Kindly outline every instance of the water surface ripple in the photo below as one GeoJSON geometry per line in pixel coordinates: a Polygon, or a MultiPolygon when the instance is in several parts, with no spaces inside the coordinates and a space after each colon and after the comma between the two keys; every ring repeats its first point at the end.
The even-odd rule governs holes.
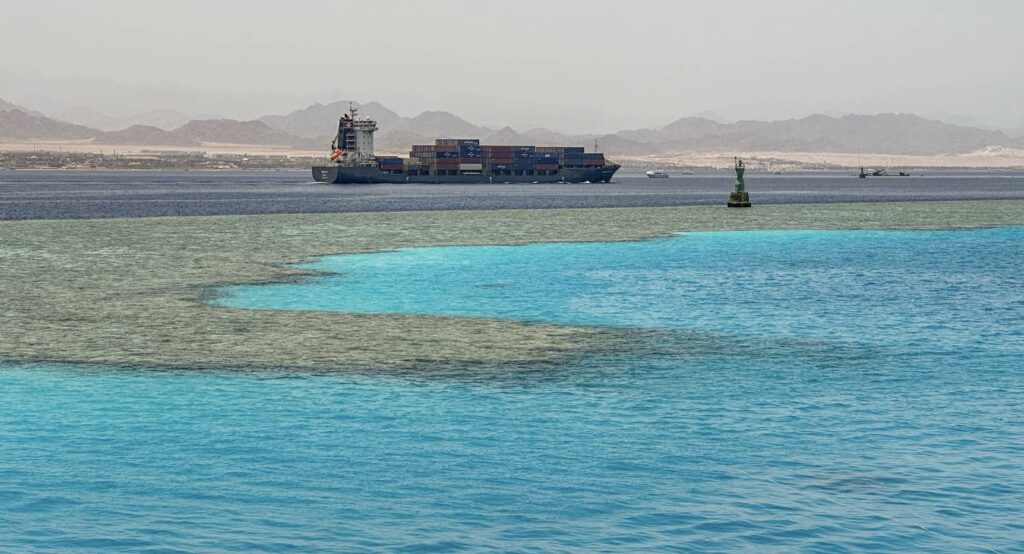
{"type": "Polygon", "coordinates": [[[1023,227],[960,231],[826,231],[694,233],[646,242],[415,249],[323,258],[311,265],[337,273],[298,283],[229,289],[221,303],[260,309],[312,309],[492,317],[613,327],[636,339],[613,351],[592,353],[558,365],[449,368],[447,373],[337,374],[158,371],[7,364],[0,373],[0,551],[449,551],[453,550],[696,551],[900,551],[1010,552],[1024,549],[1024,318],[1023,227]]]}

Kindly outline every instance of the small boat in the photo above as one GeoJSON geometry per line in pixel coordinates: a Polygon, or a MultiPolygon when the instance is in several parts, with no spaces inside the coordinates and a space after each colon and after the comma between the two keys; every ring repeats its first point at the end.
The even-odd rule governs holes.
{"type": "Polygon", "coordinates": [[[649,178],[667,178],[670,176],[666,172],[659,170],[646,171],[646,176],[649,178]]]}
{"type": "Polygon", "coordinates": [[[863,167],[862,167],[859,175],[858,176],[859,178],[874,177],[885,177],[890,176],[885,168],[878,169],[872,170],[866,173],[863,167]]]}

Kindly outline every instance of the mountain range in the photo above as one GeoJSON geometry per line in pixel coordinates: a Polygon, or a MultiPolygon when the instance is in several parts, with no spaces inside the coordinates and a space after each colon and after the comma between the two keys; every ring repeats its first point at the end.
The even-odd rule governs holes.
{"type": "Polygon", "coordinates": [[[93,108],[85,106],[76,106],[57,111],[52,114],[53,118],[60,120],[90,127],[104,131],[115,131],[124,129],[134,125],[143,125],[157,128],[167,131],[177,128],[196,118],[174,110],[152,110],[127,117],[113,117],[93,108]]]}
{"type": "Polygon", "coordinates": [[[568,135],[541,128],[520,132],[510,128],[492,129],[474,124],[446,111],[427,111],[413,117],[405,117],[374,101],[365,104],[343,101],[326,104],[314,104],[284,115],[268,115],[255,120],[195,119],[174,111],[154,111],[118,120],[88,108],[69,109],[52,117],[0,100],[0,140],[77,140],[105,144],[198,147],[210,143],[272,146],[314,150],[327,149],[339,115],[347,112],[351,104],[360,114],[378,121],[377,150],[399,153],[418,143],[431,143],[434,138],[480,138],[485,144],[591,145],[596,141],[602,151],[614,155],[671,154],[689,152],[814,152],[936,155],[966,153],[993,146],[1024,148],[1024,138],[1009,136],[1003,132],[951,124],[907,114],[847,115],[836,117],[819,114],[783,121],[739,121],[727,124],[703,117],[684,117],[658,128],[626,130],[604,135],[568,135]]]}

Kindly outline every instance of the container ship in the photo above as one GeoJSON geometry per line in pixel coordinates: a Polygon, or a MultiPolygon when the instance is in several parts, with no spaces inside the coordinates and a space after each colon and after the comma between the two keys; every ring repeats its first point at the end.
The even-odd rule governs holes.
{"type": "Polygon", "coordinates": [[[602,153],[585,152],[584,147],[558,147],[481,145],[478,139],[437,139],[433,145],[413,145],[408,158],[393,156],[378,156],[374,154],[373,135],[378,129],[375,120],[358,117],[356,109],[350,107],[350,112],[340,117],[337,135],[332,142],[329,162],[312,167],[313,178],[318,182],[344,184],[407,183],[577,183],[610,181],[620,165],[609,162],[602,153]]]}

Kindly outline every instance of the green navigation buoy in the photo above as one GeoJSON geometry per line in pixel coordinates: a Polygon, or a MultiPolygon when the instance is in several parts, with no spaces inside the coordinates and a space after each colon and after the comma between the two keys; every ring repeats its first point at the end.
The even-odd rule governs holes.
{"type": "Polygon", "coordinates": [[[731,193],[726,207],[745,208],[751,207],[749,195],[745,190],[744,174],[745,168],[743,161],[734,157],[736,176],[735,191],[731,193]]]}

